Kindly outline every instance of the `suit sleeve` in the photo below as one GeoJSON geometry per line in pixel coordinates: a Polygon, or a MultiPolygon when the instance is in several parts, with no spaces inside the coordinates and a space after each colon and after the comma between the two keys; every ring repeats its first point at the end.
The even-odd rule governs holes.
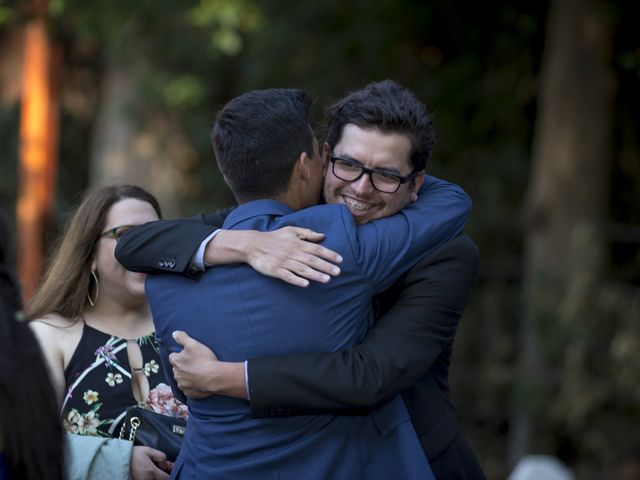
{"type": "Polygon", "coordinates": [[[471,210],[471,200],[462,188],[454,184],[431,176],[427,176],[420,190],[418,198],[396,214],[369,222],[356,229],[357,237],[355,255],[364,274],[376,293],[386,290],[405,272],[427,255],[458,235],[462,230],[471,210]]]}
{"type": "Polygon", "coordinates": [[[112,438],[107,438],[89,435],[65,433],[65,459],[67,474],[65,478],[72,479],[79,479],[130,478],[130,464],[133,442],[112,438]]]}
{"type": "Polygon", "coordinates": [[[469,300],[477,276],[479,259],[477,247],[465,234],[452,240],[424,259],[410,271],[402,281],[399,297],[393,306],[368,333],[362,343],[349,349],[332,353],[314,353],[249,359],[248,370],[252,417],[269,417],[327,412],[342,413],[358,413],[384,402],[414,383],[430,369],[442,351],[452,344],[461,315],[469,300]]]}
{"type": "Polygon", "coordinates": [[[168,273],[188,274],[190,262],[202,241],[215,230],[221,227],[228,211],[207,215],[202,215],[189,219],[150,222],[139,226],[126,232],[118,241],[115,252],[116,259],[128,270],[149,273],[168,273]]]}

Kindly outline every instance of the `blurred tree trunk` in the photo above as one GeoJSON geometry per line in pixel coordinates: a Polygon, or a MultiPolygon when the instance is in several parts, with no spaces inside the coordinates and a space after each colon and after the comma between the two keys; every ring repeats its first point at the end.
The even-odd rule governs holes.
{"type": "Polygon", "coordinates": [[[45,237],[52,224],[57,167],[59,97],[54,74],[60,57],[57,51],[51,44],[47,36],[45,19],[46,3],[39,3],[40,14],[25,25],[22,101],[20,127],[20,167],[17,209],[17,225],[18,233],[17,244],[18,270],[23,288],[23,296],[25,301],[31,297],[39,282],[45,255],[45,237]]]}
{"type": "Polygon", "coordinates": [[[525,251],[522,318],[519,337],[519,372],[511,424],[509,461],[512,465],[524,454],[552,448],[549,401],[562,383],[566,374],[563,356],[570,355],[570,345],[564,343],[572,335],[573,321],[586,321],[576,317],[576,312],[586,313],[595,283],[601,278],[605,261],[604,244],[598,225],[606,213],[608,194],[608,175],[614,94],[613,74],[610,65],[613,35],[604,0],[552,0],[550,7],[540,83],[540,94],[532,150],[532,173],[526,201],[525,251]]]}
{"type": "Polygon", "coordinates": [[[157,197],[167,218],[180,215],[179,201],[186,193],[185,171],[191,163],[194,153],[182,136],[179,128],[172,124],[170,119],[155,112],[152,119],[145,119],[144,68],[137,65],[127,65],[126,61],[111,60],[107,62],[101,88],[101,106],[94,131],[90,172],[90,184],[94,186],[124,183],[142,186],[157,197]]]}

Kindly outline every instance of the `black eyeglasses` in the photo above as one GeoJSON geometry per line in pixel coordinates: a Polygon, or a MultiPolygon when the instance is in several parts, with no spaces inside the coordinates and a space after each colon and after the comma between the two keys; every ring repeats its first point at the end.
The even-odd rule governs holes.
{"type": "Polygon", "coordinates": [[[120,225],[122,226],[117,226],[110,229],[106,230],[100,234],[100,238],[105,237],[114,238],[117,242],[124,233],[131,229],[136,227],[136,225],[120,225]]]}
{"type": "Polygon", "coordinates": [[[332,165],[332,171],[335,176],[341,180],[348,182],[353,182],[358,180],[365,174],[369,174],[370,179],[373,187],[377,190],[384,193],[396,193],[399,189],[401,185],[411,180],[416,176],[415,172],[405,176],[384,170],[378,169],[370,169],[363,166],[357,162],[351,159],[332,154],[330,158],[332,165]]]}

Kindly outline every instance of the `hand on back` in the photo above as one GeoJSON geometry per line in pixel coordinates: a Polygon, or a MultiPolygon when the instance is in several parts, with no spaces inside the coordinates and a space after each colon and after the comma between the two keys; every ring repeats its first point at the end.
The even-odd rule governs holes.
{"type": "Polygon", "coordinates": [[[340,270],[337,266],[342,260],[340,255],[318,244],[324,238],[324,234],[315,232],[310,229],[290,226],[268,232],[233,230],[223,230],[210,242],[205,255],[205,260],[211,264],[230,263],[230,260],[241,261],[248,264],[258,272],[264,275],[280,279],[295,286],[306,287],[312,281],[327,283],[332,276],[339,275],[340,270]],[[225,258],[225,249],[236,252],[225,258]]]}
{"type": "Polygon", "coordinates": [[[181,352],[169,354],[169,360],[173,368],[173,374],[178,386],[189,399],[197,399],[206,397],[213,394],[218,394],[246,400],[247,394],[244,377],[244,364],[240,362],[221,362],[214,353],[207,346],[188,336],[185,332],[177,331],[172,334],[177,343],[184,348],[181,352]]]}

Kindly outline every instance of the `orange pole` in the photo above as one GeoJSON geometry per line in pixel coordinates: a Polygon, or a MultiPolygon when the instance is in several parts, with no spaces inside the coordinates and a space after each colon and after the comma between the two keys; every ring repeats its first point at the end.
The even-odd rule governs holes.
{"type": "Polygon", "coordinates": [[[40,280],[45,252],[45,235],[51,219],[53,209],[57,154],[57,101],[52,91],[52,76],[51,47],[47,36],[45,18],[41,15],[26,25],[25,30],[22,101],[20,127],[20,170],[17,209],[18,242],[17,249],[18,271],[21,280],[25,302],[32,296],[40,280]]]}

